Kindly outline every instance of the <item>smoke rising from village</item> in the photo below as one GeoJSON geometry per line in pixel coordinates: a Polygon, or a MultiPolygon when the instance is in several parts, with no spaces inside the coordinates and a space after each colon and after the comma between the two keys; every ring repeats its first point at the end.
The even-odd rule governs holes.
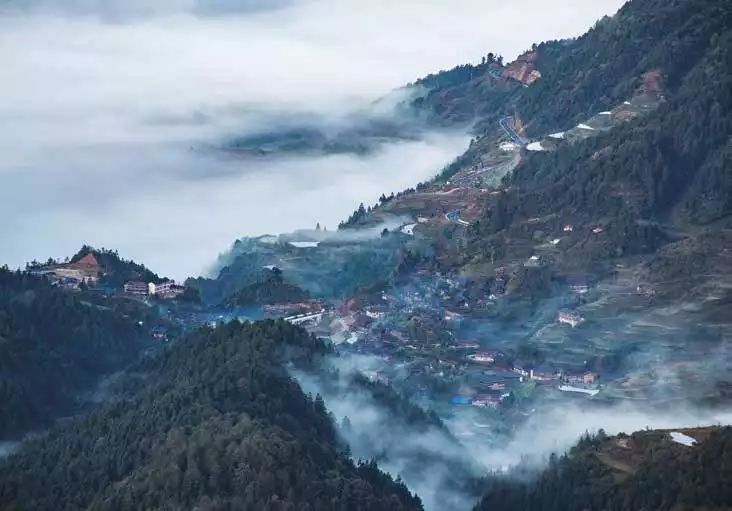
{"type": "Polygon", "coordinates": [[[349,123],[349,114],[367,108],[372,101],[420,76],[493,51],[511,59],[534,40],[577,35],[589,23],[620,6],[620,0],[593,2],[568,1],[551,7],[553,16],[545,16],[546,6],[537,0],[516,3],[464,1],[460,8],[444,2],[415,2],[355,4],[344,0],[282,1],[174,0],[162,2],[26,1],[0,8],[0,56],[5,69],[0,88],[0,108],[4,121],[0,141],[0,213],[2,217],[0,259],[14,267],[30,259],[69,256],[83,243],[111,247],[175,278],[198,273],[237,237],[307,227],[318,221],[332,228],[361,202],[372,202],[382,193],[406,188],[434,174],[464,148],[468,138],[461,133],[435,133],[384,145],[371,155],[315,155],[271,161],[245,161],[204,151],[243,134],[275,131],[289,119],[313,119],[315,125],[349,123]]]}

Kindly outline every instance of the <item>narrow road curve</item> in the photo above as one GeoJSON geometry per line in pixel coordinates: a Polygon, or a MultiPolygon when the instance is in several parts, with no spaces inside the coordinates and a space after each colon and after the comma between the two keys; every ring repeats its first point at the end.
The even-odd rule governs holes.
{"type": "Polygon", "coordinates": [[[508,136],[512,140],[516,143],[522,146],[526,145],[529,142],[522,137],[509,125],[509,121],[513,121],[513,116],[508,116],[499,120],[499,124],[500,126],[508,136]]]}

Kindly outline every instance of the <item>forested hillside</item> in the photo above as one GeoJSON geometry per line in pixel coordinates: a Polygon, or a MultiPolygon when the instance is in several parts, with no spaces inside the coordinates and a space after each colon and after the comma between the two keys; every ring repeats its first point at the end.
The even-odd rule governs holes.
{"type": "Polygon", "coordinates": [[[146,319],[146,312],[139,310],[120,311],[95,306],[82,300],[79,296],[51,286],[46,280],[28,274],[0,268],[0,438],[15,437],[33,428],[45,427],[55,417],[73,412],[79,393],[93,385],[102,374],[119,369],[136,358],[148,339],[136,321],[146,319]]]}
{"type": "MultiPolygon", "coordinates": [[[[364,375],[354,375],[348,381],[348,390],[361,397],[364,408],[377,410],[383,415],[377,427],[357,423],[360,417],[355,417],[342,427],[342,433],[354,453],[374,458],[380,465],[391,468],[398,467],[400,476],[410,488],[416,488],[427,506],[449,509],[465,508],[465,501],[473,502],[482,494],[484,470],[475,460],[472,453],[458,440],[433,410],[426,410],[397,393],[389,384],[368,380],[364,375]]],[[[347,393],[342,399],[352,399],[347,393]]]]}
{"type": "Polygon", "coordinates": [[[231,295],[223,302],[224,306],[231,307],[242,307],[282,303],[294,303],[309,299],[309,294],[302,289],[286,281],[283,276],[281,271],[276,267],[270,270],[265,270],[259,281],[244,287],[231,295]]]}
{"type": "Polygon", "coordinates": [[[385,278],[399,262],[399,252],[408,237],[398,234],[380,236],[378,231],[356,242],[346,240],[340,241],[333,232],[334,239],[324,239],[318,247],[303,250],[284,243],[267,243],[258,238],[247,238],[237,241],[215,278],[188,279],[185,285],[198,288],[205,302],[218,305],[228,299],[228,304],[267,303],[279,296],[287,300],[305,296],[334,301],[342,300],[358,289],[369,286],[385,278]],[[268,278],[272,273],[268,268],[274,266],[282,270],[285,280],[277,284],[268,278]]]}
{"type": "Polygon", "coordinates": [[[344,447],[338,444],[333,423],[320,399],[306,396],[288,374],[284,364],[306,367],[327,349],[303,330],[278,320],[251,324],[231,323],[216,329],[204,328],[178,343],[164,356],[139,368],[143,375],[138,384],[130,384],[130,397],[103,407],[84,418],[54,429],[48,436],[28,442],[20,452],[0,464],[0,509],[129,509],[386,510],[421,510],[421,501],[371,463],[353,464],[342,452],[344,447]]]}
{"type": "Polygon", "coordinates": [[[542,78],[529,87],[510,86],[491,73],[488,65],[465,65],[428,76],[415,82],[429,91],[413,105],[435,114],[444,121],[457,120],[495,120],[504,115],[519,115],[530,136],[536,136],[570,127],[601,110],[606,110],[627,99],[643,83],[643,74],[651,70],[661,70],[665,85],[671,90],[678,90],[687,74],[729,28],[731,9],[728,2],[717,0],[635,0],[625,4],[616,15],[605,17],[578,39],[544,42],[530,48],[536,55],[536,64],[542,78]]]}
{"type": "Polygon", "coordinates": [[[527,89],[518,105],[532,131],[564,128],[596,110],[607,108],[646,86],[641,80],[653,72],[653,86],[662,88],[664,98],[657,109],[596,136],[571,144],[561,144],[556,151],[528,153],[506,182],[506,191],[487,208],[485,217],[471,227],[472,253],[502,250],[500,237],[493,236],[530,219],[555,215],[557,220],[543,227],[556,230],[562,221],[587,226],[602,224],[610,241],[601,246],[579,240],[576,246],[583,251],[591,250],[595,259],[653,251],[665,242],[665,233],[658,224],[671,224],[683,230],[697,226],[724,226],[732,210],[732,177],[730,164],[732,124],[732,7],[724,2],[703,2],[638,0],[627,4],[615,18],[602,21],[596,28],[556,55],[539,83],[527,89]],[[602,48],[613,49],[609,55],[602,48]]]}
{"type": "Polygon", "coordinates": [[[432,121],[443,124],[466,123],[483,118],[497,119],[507,103],[521,87],[516,83],[500,78],[502,58],[496,58],[490,55],[494,59],[479,65],[464,64],[452,69],[433,74],[416,81],[412,88],[417,97],[411,101],[410,105],[419,111],[428,113],[432,121]]]}
{"type": "Polygon", "coordinates": [[[728,30],[731,14],[729,3],[717,0],[638,0],[627,3],[614,17],[606,17],[584,35],[570,44],[545,43],[538,46],[539,67],[542,71],[542,80],[522,93],[517,105],[520,116],[531,121],[528,125],[531,135],[538,135],[550,130],[564,129],[601,110],[606,110],[629,97],[642,83],[642,75],[648,71],[658,69],[663,73],[665,85],[672,92],[681,86],[687,73],[698,63],[728,30]]]}
{"type": "Polygon", "coordinates": [[[602,434],[582,439],[567,455],[551,458],[548,467],[536,475],[526,473],[492,477],[489,481],[489,490],[474,511],[544,511],[707,510],[728,510],[732,503],[732,428],[725,427],[686,431],[690,437],[701,441],[690,446],[674,442],[669,431],[643,431],[609,438],[602,434]]]}

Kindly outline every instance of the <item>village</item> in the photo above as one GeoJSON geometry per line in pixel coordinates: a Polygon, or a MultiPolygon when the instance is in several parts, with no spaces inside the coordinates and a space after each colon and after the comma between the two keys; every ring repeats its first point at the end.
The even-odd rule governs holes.
{"type": "MultiPolygon", "coordinates": [[[[571,252],[574,247],[590,250],[610,245],[605,218],[549,215],[527,219],[505,238],[505,247],[486,248],[486,257],[478,262],[461,260],[470,230],[494,207],[505,189],[504,180],[524,159],[594,135],[655,108],[663,100],[656,76],[648,75],[639,93],[610,111],[600,112],[572,129],[533,141],[526,139],[520,118],[502,117],[492,131],[470,142],[476,158],[459,164],[443,177],[389,197],[383,196],[379,203],[354,215],[355,225],[343,230],[307,229],[277,236],[268,235],[238,241],[234,249],[245,258],[243,281],[256,281],[262,273],[277,271],[310,293],[310,299],[271,301],[247,308],[222,305],[226,295],[206,296],[213,278],[186,285],[133,272],[109,285],[108,271],[91,252],[71,262],[36,265],[31,270],[74,292],[96,293],[153,307],[162,319],[150,326],[153,339],[166,342],[179,332],[236,319],[283,318],[333,345],[340,355],[368,361],[362,369],[367,378],[389,384],[409,399],[437,411],[443,419],[468,414],[479,424],[526,418],[541,404],[562,401],[589,404],[628,400],[669,401],[678,396],[706,399],[720,390],[697,384],[699,374],[723,371],[730,358],[729,352],[704,365],[685,345],[682,331],[670,336],[674,325],[693,324],[682,309],[670,319],[663,308],[654,308],[658,285],[632,257],[610,265],[583,261],[571,252]],[[354,270],[353,260],[368,260],[369,273],[363,276],[354,270]],[[204,303],[186,300],[187,295],[203,293],[204,303]]],[[[529,86],[541,78],[531,51],[507,67],[494,69],[504,78],[529,86]]],[[[706,340],[724,333],[704,331],[694,349],[704,352],[706,340]]]]}
{"type": "Polygon", "coordinates": [[[89,289],[114,293],[123,293],[128,296],[143,297],[153,297],[163,300],[170,300],[178,297],[185,292],[185,287],[167,279],[161,282],[147,282],[139,280],[127,280],[120,289],[107,285],[103,281],[106,271],[92,251],[75,261],[62,263],[54,262],[49,264],[32,266],[30,270],[31,274],[44,277],[52,283],[70,290],[89,289]]]}
{"type": "Polygon", "coordinates": [[[107,308],[114,304],[149,310],[150,323],[141,326],[149,332],[151,339],[158,343],[165,343],[198,326],[218,323],[234,317],[201,305],[196,291],[172,280],[158,277],[147,270],[129,261],[123,261],[116,256],[109,258],[110,252],[104,251],[98,252],[89,247],[70,261],[62,262],[51,260],[43,264],[35,262],[28,265],[28,273],[45,279],[68,292],[82,295],[82,303],[99,308],[107,308]],[[104,257],[107,264],[100,262],[99,257],[104,257]]]}
{"type": "MultiPolygon", "coordinates": [[[[372,356],[383,362],[381,369],[368,371],[367,377],[392,384],[417,401],[424,399],[442,401],[452,406],[471,406],[488,409],[517,405],[531,397],[535,391],[548,389],[591,396],[599,392],[600,375],[582,365],[539,363],[520,359],[513,348],[502,342],[463,338],[462,332],[468,332],[478,323],[471,316],[473,303],[465,299],[459,283],[449,278],[433,278],[414,283],[396,292],[384,292],[376,303],[362,303],[357,299],[346,300],[340,307],[315,314],[286,318],[303,326],[321,338],[329,339],[341,353],[372,356]]],[[[567,324],[570,329],[582,323],[582,318],[577,314],[561,311],[556,316],[557,325],[567,324]]]]}
{"type": "MultiPolygon", "coordinates": [[[[505,282],[479,295],[463,279],[439,274],[418,273],[401,286],[352,297],[337,305],[285,318],[333,344],[340,355],[363,361],[362,373],[369,379],[389,384],[411,400],[433,410],[446,419],[468,416],[472,423],[484,425],[464,434],[487,434],[486,426],[525,420],[539,406],[566,401],[582,406],[596,406],[627,400],[644,400],[652,407],[678,399],[707,399],[716,392],[704,374],[711,372],[722,375],[730,362],[730,352],[713,361],[702,362],[705,343],[715,343],[713,334],[692,349],[685,347],[685,334],[680,328],[689,321],[682,313],[670,320],[661,309],[652,308],[653,293],[648,285],[639,285],[635,274],[620,268],[613,280],[597,282],[590,276],[572,276],[563,280],[555,296],[544,301],[542,308],[518,321],[505,319],[500,312],[502,307],[512,307],[505,295],[505,282]],[[668,334],[679,328],[674,337],[668,334]]],[[[502,269],[505,280],[510,281],[509,268],[502,269]]]]}
{"type": "MultiPolygon", "coordinates": [[[[361,290],[336,305],[315,301],[305,304],[276,304],[266,306],[267,316],[280,316],[334,345],[340,354],[370,361],[362,370],[368,378],[389,384],[415,402],[424,404],[446,418],[465,413],[479,414],[481,424],[493,418],[526,417],[540,404],[560,400],[586,404],[636,400],[663,403],[679,398],[706,399],[720,391],[711,385],[695,385],[707,371],[722,372],[730,360],[730,352],[710,364],[699,362],[699,353],[686,347],[681,326],[691,323],[683,310],[673,319],[664,316],[664,308],[655,307],[656,284],[648,279],[640,262],[628,257],[610,266],[579,265],[575,256],[568,255],[569,246],[604,247],[609,243],[604,218],[574,218],[553,215],[526,219],[519,237],[507,240],[511,260],[490,259],[477,264],[460,262],[461,273],[444,272],[403,261],[407,273],[376,289],[361,290]],[[543,296],[539,306],[532,299],[533,285],[543,296]],[[678,325],[677,337],[668,334],[678,325]]],[[[503,178],[518,165],[526,153],[546,151],[598,133],[656,108],[663,98],[655,76],[644,76],[644,84],[637,94],[611,111],[600,113],[566,133],[554,133],[533,143],[524,137],[520,119],[502,118],[495,131],[472,143],[480,152],[479,162],[462,165],[446,178],[388,198],[368,212],[363,228],[379,229],[398,217],[402,223],[383,229],[382,235],[401,239],[401,248],[419,261],[419,254],[436,254],[441,267],[455,267],[468,229],[483,216],[501,193],[503,178]]],[[[303,261],[327,260],[339,243],[328,241],[289,243],[288,256],[277,261],[288,272],[298,272],[303,261]]],[[[540,77],[528,54],[505,71],[527,86],[540,77]]],[[[721,332],[705,332],[696,350],[716,342],[721,332]]],[[[276,247],[277,237],[267,241],[276,247]]]]}

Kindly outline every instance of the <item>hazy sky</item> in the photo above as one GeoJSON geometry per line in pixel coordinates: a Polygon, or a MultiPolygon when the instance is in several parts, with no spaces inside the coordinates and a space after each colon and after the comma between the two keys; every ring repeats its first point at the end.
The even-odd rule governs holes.
{"type": "Polygon", "coordinates": [[[538,40],[579,35],[602,15],[614,12],[623,3],[618,0],[399,0],[294,0],[290,1],[230,0],[16,0],[0,6],[0,120],[0,263],[17,266],[30,259],[70,255],[83,243],[116,248],[161,273],[179,278],[200,272],[238,236],[283,231],[320,222],[333,227],[362,201],[371,202],[382,193],[398,190],[433,175],[465,146],[465,136],[437,134],[419,142],[395,144],[368,158],[340,156],[250,164],[204,155],[190,148],[220,141],[222,137],[268,128],[274,115],[312,113],[329,118],[339,117],[426,73],[477,59],[491,50],[511,59],[538,40]]]}

